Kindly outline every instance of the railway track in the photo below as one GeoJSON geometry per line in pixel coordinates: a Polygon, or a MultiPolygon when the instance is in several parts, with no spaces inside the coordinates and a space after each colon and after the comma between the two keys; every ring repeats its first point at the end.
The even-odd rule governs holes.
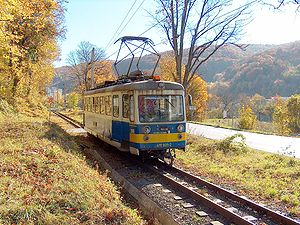
{"type": "Polygon", "coordinates": [[[84,128],[84,125],[81,123],[75,120],[74,119],[67,116],[57,111],[52,111],[54,114],[60,117],[77,128],[84,128]]]}
{"type": "Polygon", "coordinates": [[[234,193],[191,174],[175,167],[171,167],[161,162],[155,162],[155,163],[147,165],[147,168],[161,175],[165,180],[167,182],[174,186],[182,192],[190,196],[197,201],[205,205],[209,208],[213,209],[221,215],[228,219],[235,224],[247,225],[262,224],[271,224],[294,225],[299,225],[300,222],[292,219],[286,216],[265,207],[250,200],[245,197],[240,196],[234,193]]]}
{"type": "MultiPolygon", "coordinates": [[[[110,162],[114,161],[115,165],[111,167],[121,174],[143,192],[153,194],[152,198],[165,210],[174,217],[177,217],[178,224],[232,224],[261,225],[266,224],[271,225],[275,224],[290,225],[299,225],[300,222],[255,203],[247,198],[238,195],[184,171],[178,168],[167,166],[166,164],[152,160],[147,163],[140,164],[140,161],[129,156],[118,156],[114,150],[112,157],[105,153],[106,161],[110,162]],[[186,215],[193,217],[198,217],[205,218],[200,220],[196,219],[194,223],[190,218],[186,223],[186,215]],[[185,215],[178,215],[184,212],[185,215]]],[[[62,118],[76,127],[84,127],[80,123],[58,112],[53,112],[58,116],[62,118]]]]}

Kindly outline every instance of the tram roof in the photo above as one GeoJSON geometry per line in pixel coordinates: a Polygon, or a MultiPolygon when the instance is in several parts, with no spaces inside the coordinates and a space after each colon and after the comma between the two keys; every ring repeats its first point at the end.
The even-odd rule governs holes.
{"type": "Polygon", "coordinates": [[[110,92],[115,91],[121,91],[128,90],[126,91],[133,90],[184,90],[183,86],[181,84],[174,82],[164,81],[160,81],[146,80],[144,81],[140,81],[115,85],[110,86],[106,87],[103,87],[91,90],[85,91],[85,95],[90,95],[98,93],[110,92]]]}

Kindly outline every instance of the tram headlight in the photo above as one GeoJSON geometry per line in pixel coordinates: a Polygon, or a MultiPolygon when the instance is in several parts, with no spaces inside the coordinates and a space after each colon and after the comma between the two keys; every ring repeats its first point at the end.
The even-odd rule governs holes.
{"type": "Polygon", "coordinates": [[[149,134],[151,130],[152,129],[148,126],[144,126],[142,129],[145,134],[149,134]]]}
{"type": "Polygon", "coordinates": [[[177,131],[179,132],[183,132],[184,130],[184,125],[180,124],[177,126],[177,131]]]}

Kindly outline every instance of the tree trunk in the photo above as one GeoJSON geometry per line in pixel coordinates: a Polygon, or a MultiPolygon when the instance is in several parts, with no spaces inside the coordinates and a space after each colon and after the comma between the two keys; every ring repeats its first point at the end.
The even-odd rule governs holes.
{"type": "Polygon", "coordinates": [[[16,97],[17,93],[17,90],[20,79],[15,75],[13,79],[12,95],[13,98],[16,97]]]}
{"type": "Polygon", "coordinates": [[[30,93],[31,95],[32,85],[32,81],[33,79],[32,72],[29,68],[28,75],[29,73],[29,84],[28,82],[26,97],[29,97],[30,93]]]}

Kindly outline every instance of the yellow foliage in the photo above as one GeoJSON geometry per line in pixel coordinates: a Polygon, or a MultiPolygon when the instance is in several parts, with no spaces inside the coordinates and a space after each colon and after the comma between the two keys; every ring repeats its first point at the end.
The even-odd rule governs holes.
{"type": "MultiPolygon", "coordinates": [[[[102,83],[105,81],[110,80],[115,80],[116,78],[113,71],[112,67],[112,63],[109,61],[104,61],[106,60],[102,61],[99,61],[95,63],[94,68],[94,79],[95,85],[97,85],[102,83]]],[[[82,82],[77,86],[76,90],[80,93],[83,93],[85,90],[86,89],[85,84],[86,83],[82,82]]],[[[88,86],[90,89],[91,81],[91,70],[89,70],[87,76],[87,80],[88,86]]]]}
{"type": "Polygon", "coordinates": [[[244,129],[250,130],[255,128],[256,126],[256,117],[252,110],[252,108],[248,105],[245,106],[243,105],[239,112],[240,113],[239,124],[239,128],[244,129]]]}
{"type": "MultiPolygon", "coordinates": [[[[206,109],[207,105],[208,97],[207,86],[205,81],[199,76],[195,76],[188,87],[186,92],[192,96],[193,100],[193,105],[197,106],[192,119],[201,120],[205,119],[204,118],[204,113],[206,109]]],[[[191,112],[188,110],[187,109],[187,111],[188,118],[191,112]]]]}
{"type": "MultiPolygon", "coordinates": [[[[189,103],[188,99],[186,99],[187,118],[189,119],[198,120],[202,120],[204,116],[204,112],[206,108],[207,105],[208,95],[206,82],[199,76],[194,76],[194,77],[191,81],[186,89],[186,97],[191,94],[193,101],[193,105],[196,106],[196,110],[191,117],[191,113],[189,109],[188,103],[189,103]]],[[[163,80],[171,81],[175,82],[182,83],[182,81],[179,81],[178,77],[176,75],[176,65],[174,57],[171,55],[165,55],[160,61],[160,69],[161,75],[163,80]]],[[[185,70],[183,66],[182,69],[182,74],[184,74],[185,70]]]]}
{"type": "Polygon", "coordinates": [[[287,102],[282,99],[283,98],[278,97],[274,100],[276,100],[274,108],[273,117],[273,123],[277,129],[278,134],[287,135],[291,133],[291,131],[288,125],[289,125],[290,119],[288,110],[287,106],[287,102]]]}
{"type": "Polygon", "coordinates": [[[16,98],[39,99],[44,93],[45,85],[51,80],[54,74],[54,69],[52,64],[58,55],[57,38],[65,33],[62,27],[63,17],[63,10],[61,5],[55,0],[47,0],[43,1],[37,0],[0,0],[0,63],[0,91],[1,97],[6,99],[14,104],[16,98]]]}
{"type": "Polygon", "coordinates": [[[112,67],[112,63],[109,61],[98,61],[100,62],[96,62],[95,65],[94,76],[96,85],[97,84],[99,84],[107,80],[115,80],[116,78],[114,75],[114,73],[112,67]]]}

